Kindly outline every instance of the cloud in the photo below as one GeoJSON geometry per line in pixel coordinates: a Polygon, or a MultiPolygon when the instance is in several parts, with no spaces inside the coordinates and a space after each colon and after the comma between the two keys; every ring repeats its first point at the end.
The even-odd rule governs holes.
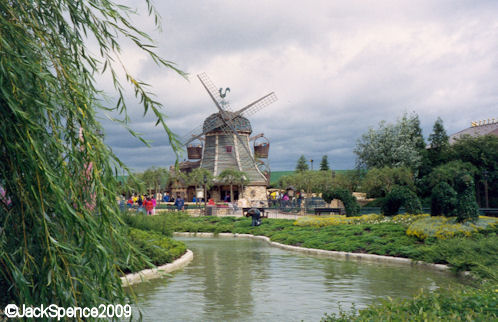
{"type": "MultiPolygon", "coordinates": [[[[291,6],[285,1],[222,2],[218,1],[163,1],[156,4],[163,19],[163,33],[158,34],[142,15],[132,20],[152,35],[162,56],[177,63],[178,68],[190,73],[189,81],[166,69],[157,67],[150,59],[126,43],[122,47],[122,59],[127,68],[148,84],[164,107],[168,126],[176,133],[183,137],[217,110],[194,75],[205,71],[218,87],[231,87],[229,98],[233,109],[239,108],[274,90],[280,100],[249,118],[255,132],[264,132],[271,142],[270,165],[273,170],[293,169],[299,156],[303,154],[309,159],[319,160],[324,155],[328,155],[332,168],[347,169],[355,166],[353,150],[357,139],[370,127],[376,127],[380,120],[394,121],[404,112],[415,111],[420,117],[425,136],[429,135],[433,124],[438,116],[442,117],[448,132],[453,133],[469,126],[471,120],[495,117],[498,92],[498,24],[495,18],[498,11],[498,3],[491,1],[356,1],[341,3],[327,1],[301,2],[291,6]]],[[[168,166],[176,160],[168,145],[164,131],[154,125],[153,117],[144,117],[138,103],[132,100],[130,106],[131,126],[153,142],[149,153],[123,129],[104,121],[106,140],[124,162],[137,169],[144,169],[150,166],[168,166]]],[[[106,90],[111,88],[107,79],[103,85],[106,90]]],[[[126,93],[131,99],[134,93],[126,93]]]]}

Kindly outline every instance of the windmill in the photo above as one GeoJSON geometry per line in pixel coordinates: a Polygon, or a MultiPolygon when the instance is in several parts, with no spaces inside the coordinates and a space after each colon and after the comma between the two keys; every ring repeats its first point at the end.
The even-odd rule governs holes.
{"type": "Polygon", "coordinates": [[[188,159],[193,160],[200,160],[199,166],[212,172],[215,177],[227,168],[237,169],[246,173],[248,177],[249,184],[265,186],[269,183],[269,172],[268,157],[269,143],[262,133],[251,137],[252,127],[247,117],[254,114],[277,100],[276,95],[272,92],[258,99],[237,111],[232,110],[226,96],[230,89],[217,88],[211,81],[206,74],[202,73],[197,76],[200,81],[217,108],[217,112],[212,114],[199,126],[187,134],[182,140],[183,144],[187,147],[188,159]],[[254,141],[254,153],[250,146],[250,141],[254,141]],[[265,139],[265,142],[257,144],[257,140],[265,139]],[[196,145],[192,143],[198,141],[196,145]]]}

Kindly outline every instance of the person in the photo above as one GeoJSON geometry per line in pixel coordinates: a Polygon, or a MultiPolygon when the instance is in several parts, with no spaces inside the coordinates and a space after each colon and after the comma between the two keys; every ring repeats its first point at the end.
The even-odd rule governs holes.
{"type": "Polygon", "coordinates": [[[157,203],[156,198],[155,200],[154,196],[152,196],[151,200],[153,204],[152,215],[155,215],[155,210],[157,203]]]}
{"type": "Polygon", "coordinates": [[[196,196],[193,196],[192,201],[193,202],[195,202],[193,203],[197,202],[196,196]]]}
{"type": "Polygon", "coordinates": [[[154,206],[152,201],[150,197],[151,196],[147,196],[146,201],[145,199],[144,205],[146,210],[146,214],[148,215],[152,215],[153,208],[154,206]]]}
{"type": "Polygon", "coordinates": [[[163,197],[163,201],[166,202],[170,202],[170,198],[169,193],[166,192],[163,197]]]}
{"type": "Polygon", "coordinates": [[[130,197],[127,202],[127,204],[128,208],[132,208],[133,206],[133,199],[134,198],[130,197]]]}
{"type": "Polygon", "coordinates": [[[143,200],[141,195],[140,194],[137,201],[138,207],[138,212],[142,212],[143,210],[143,200]]]}
{"type": "Polygon", "coordinates": [[[282,198],[282,205],[283,207],[287,207],[289,203],[289,197],[287,193],[286,192],[282,198]]]}
{"type": "Polygon", "coordinates": [[[224,202],[230,202],[231,201],[230,198],[230,193],[227,193],[224,198],[224,202]]]}
{"type": "Polygon", "coordinates": [[[176,199],[174,204],[177,208],[178,211],[184,210],[184,201],[182,197],[180,196],[182,195],[178,195],[176,199]]]}
{"type": "Polygon", "coordinates": [[[259,226],[261,223],[260,216],[261,214],[259,209],[254,207],[247,211],[247,217],[250,216],[252,217],[252,222],[251,226],[259,226]]]}
{"type": "Polygon", "coordinates": [[[124,211],[125,209],[125,204],[126,198],[124,194],[123,193],[119,199],[119,207],[120,211],[124,211]]]}

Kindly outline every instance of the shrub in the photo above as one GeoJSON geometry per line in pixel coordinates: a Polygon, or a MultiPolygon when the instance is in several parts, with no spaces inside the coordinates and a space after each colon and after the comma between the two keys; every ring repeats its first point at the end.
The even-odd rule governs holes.
{"type": "Polygon", "coordinates": [[[412,214],[421,214],[422,212],[422,206],[420,200],[416,194],[412,191],[405,188],[405,195],[404,193],[405,199],[403,200],[403,204],[407,213],[412,214]]]}
{"type": "Polygon", "coordinates": [[[466,174],[459,177],[456,181],[456,186],[458,194],[458,199],[456,207],[456,212],[458,221],[462,222],[466,220],[477,220],[479,216],[478,204],[475,197],[474,182],[470,174],[466,174]]]}
{"type": "Polygon", "coordinates": [[[394,300],[390,299],[381,300],[381,304],[372,304],[368,308],[355,312],[348,313],[342,311],[338,314],[325,315],[321,321],[416,321],[459,321],[463,320],[470,321],[495,321],[498,317],[496,309],[497,297],[496,284],[488,283],[479,288],[467,287],[459,287],[455,289],[447,290],[438,290],[432,293],[422,290],[414,298],[406,300],[402,299],[398,299],[394,300]]]}
{"type": "Polygon", "coordinates": [[[457,204],[457,193],[447,182],[441,182],[435,186],[432,192],[431,199],[431,216],[438,216],[443,215],[447,217],[455,216],[455,211],[457,204]]]}
{"type": "Polygon", "coordinates": [[[355,197],[346,189],[339,188],[335,189],[329,190],[323,193],[322,197],[328,204],[334,199],[338,199],[342,201],[344,205],[347,217],[355,216],[359,214],[359,210],[360,208],[355,197]]]}
{"type": "Polygon", "coordinates": [[[402,186],[395,186],[391,191],[384,199],[381,209],[382,213],[387,216],[393,216],[397,214],[401,206],[405,206],[406,212],[413,214],[421,214],[422,210],[421,204],[419,199],[415,193],[407,188],[402,186]]]}
{"type": "Polygon", "coordinates": [[[498,218],[481,216],[477,222],[473,223],[471,222],[459,223],[457,217],[446,218],[448,217],[429,217],[423,218],[412,223],[408,228],[406,232],[407,236],[414,236],[422,240],[431,237],[435,237],[439,239],[445,239],[457,236],[471,236],[472,234],[481,230],[492,229],[498,224],[498,218]]]}
{"type": "Polygon", "coordinates": [[[183,243],[167,237],[159,233],[132,228],[130,228],[128,233],[133,244],[139,248],[144,254],[148,256],[154,265],[162,265],[171,262],[185,253],[186,249],[186,245],[183,243]]]}
{"type": "Polygon", "coordinates": [[[381,207],[381,212],[386,216],[392,216],[396,215],[403,202],[404,198],[403,188],[399,187],[396,187],[392,189],[392,190],[384,199],[383,203],[381,207]]]}

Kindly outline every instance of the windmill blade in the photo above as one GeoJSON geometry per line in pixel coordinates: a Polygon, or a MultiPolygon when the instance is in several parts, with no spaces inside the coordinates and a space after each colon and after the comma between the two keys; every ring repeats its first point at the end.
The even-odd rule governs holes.
{"type": "Polygon", "coordinates": [[[210,97],[213,101],[220,111],[227,110],[231,111],[229,104],[225,101],[223,105],[224,105],[224,109],[222,108],[221,103],[222,99],[219,94],[218,89],[205,73],[202,73],[197,75],[197,76],[201,83],[208,93],[210,97]]]}
{"type": "Polygon", "coordinates": [[[236,116],[241,115],[245,117],[247,117],[254,114],[262,109],[278,100],[278,99],[274,92],[272,92],[255,101],[235,112],[236,116]]]}

